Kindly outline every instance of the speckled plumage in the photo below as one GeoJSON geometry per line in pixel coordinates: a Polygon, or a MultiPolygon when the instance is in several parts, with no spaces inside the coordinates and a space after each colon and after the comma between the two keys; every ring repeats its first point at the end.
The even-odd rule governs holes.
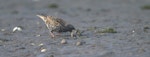
{"type": "Polygon", "coordinates": [[[49,30],[50,33],[52,37],[55,37],[53,33],[54,32],[62,33],[63,32],[73,32],[71,31],[75,30],[74,26],[70,24],[67,24],[63,19],[51,16],[41,15],[36,15],[39,17],[44,21],[46,25],[49,30]]]}

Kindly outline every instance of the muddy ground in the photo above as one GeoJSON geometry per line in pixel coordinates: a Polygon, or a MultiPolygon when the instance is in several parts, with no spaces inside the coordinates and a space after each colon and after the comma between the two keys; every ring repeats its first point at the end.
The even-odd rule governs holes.
{"type": "Polygon", "coordinates": [[[150,0],[0,0],[0,30],[1,28],[0,35],[0,57],[150,57],[150,10],[142,8],[143,5],[146,5],[150,3],[150,0]],[[75,38],[71,38],[68,33],[64,33],[54,39],[52,39],[49,35],[48,29],[46,27],[43,21],[35,15],[40,14],[41,13],[62,18],[68,23],[72,24],[78,29],[81,31],[84,31],[81,36],[75,38]],[[100,31],[104,29],[109,28],[114,29],[115,33],[109,32],[102,32],[100,31]],[[22,30],[13,32],[14,27],[17,27],[15,26],[21,27],[22,30]],[[62,39],[64,39],[68,42],[66,44],[62,44],[60,43],[62,39]],[[76,43],[78,42],[82,42],[82,45],[77,46],[76,43]]]}

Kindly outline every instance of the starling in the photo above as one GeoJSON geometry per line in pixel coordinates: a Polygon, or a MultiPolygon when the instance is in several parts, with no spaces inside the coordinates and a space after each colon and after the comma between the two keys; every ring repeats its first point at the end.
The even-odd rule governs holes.
{"type": "Polygon", "coordinates": [[[66,32],[70,32],[71,33],[71,37],[73,37],[75,30],[74,26],[70,24],[67,24],[63,19],[51,16],[43,15],[36,15],[39,17],[44,21],[49,31],[51,36],[54,37],[55,37],[54,33],[52,32],[58,32],[59,33],[66,32]]]}

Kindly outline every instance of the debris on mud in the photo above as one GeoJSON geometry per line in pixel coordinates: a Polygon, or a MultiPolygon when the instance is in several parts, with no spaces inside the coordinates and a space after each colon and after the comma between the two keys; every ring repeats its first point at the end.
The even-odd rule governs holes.
{"type": "Polygon", "coordinates": [[[49,3],[48,8],[58,8],[58,4],[54,3],[50,4],[49,3]]]}
{"type": "Polygon", "coordinates": [[[78,41],[78,43],[77,41],[75,45],[78,46],[82,45],[86,42],[80,41],[78,41]]]}
{"type": "Polygon", "coordinates": [[[0,42],[6,42],[11,40],[0,38],[0,42]]]}
{"type": "Polygon", "coordinates": [[[146,10],[150,10],[150,5],[145,5],[141,7],[141,9],[146,10]]]}
{"type": "Polygon", "coordinates": [[[39,34],[37,35],[36,36],[36,37],[40,37],[42,35],[39,34]]]}
{"type": "Polygon", "coordinates": [[[111,28],[107,28],[103,29],[95,32],[98,33],[117,33],[117,31],[115,29],[111,28]]]}
{"type": "Polygon", "coordinates": [[[150,29],[150,27],[146,26],[143,28],[144,32],[148,32],[148,29],[150,29]]]}
{"type": "Polygon", "coordinates": [[[61,42],[61,44],[66,44],[68,42],[64,39],[62,39],[61,42]]]}
{"type": "Polygon", "coordinates": [[[76,32],[76,36],[81,37],[79,36],[83,36],[81,35],[85,32],[84,31],[77,29],[76,32]]]}
{"type": "Polygon", "coordinates": [[[86,31],[90,31],[95,30],[98,28],[96,27],[90,27],[86,29],[88,30],[86,31]]]}

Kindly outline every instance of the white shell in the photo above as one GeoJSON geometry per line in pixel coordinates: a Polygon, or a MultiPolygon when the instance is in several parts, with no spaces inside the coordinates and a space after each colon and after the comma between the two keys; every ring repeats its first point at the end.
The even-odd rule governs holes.
{"type": "Polygon", "coordinates": [[[14,27],[13,30],[13,32],[18,31],[22,31],[22,28],[20,27],[14,27]]]}
{"type": "Polygon", "coordinates": [[[66,44],[68,42],[64,39],[62,39],[61,44],[66,44]]]}

